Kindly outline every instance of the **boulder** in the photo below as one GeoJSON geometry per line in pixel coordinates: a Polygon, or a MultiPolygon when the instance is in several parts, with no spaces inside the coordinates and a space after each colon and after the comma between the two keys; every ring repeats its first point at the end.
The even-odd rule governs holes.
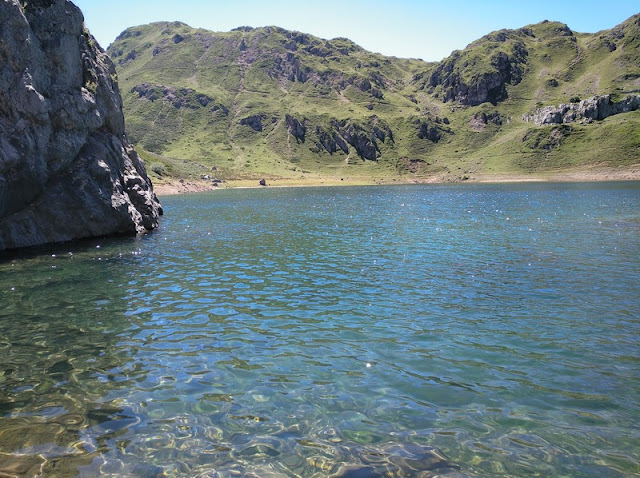
{"type": "Polygon", "coordinates": [[[162,211],[142,162],[126,137],[120,96],[114,65],[85,28],[81,11],[69,0],[6,0],[0,3],[0,135],[0,250],[116,233],[142,233],[158,227],[158,217],[162,211]]]}

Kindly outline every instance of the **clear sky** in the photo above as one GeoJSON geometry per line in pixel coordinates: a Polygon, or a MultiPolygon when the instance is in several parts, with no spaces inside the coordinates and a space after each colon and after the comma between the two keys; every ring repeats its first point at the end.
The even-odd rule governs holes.
{"type": "Polygon", "coordinates": [[[640,11],[640,2],[636,0],[458,0],[318,0],[314,1],[300,0],[72,0],[83,10],[86,25],[105,49],[120,32],[129,27],[157,21],[181,21],[193,26],[215,31],[226,31],[244,25],[255,27],[274,25],[315,35],[324,38],[347,37],[368,50],[398,57],[419,58],[429,61],[441,59],[491,31],[503,28],[517,28],[547,19],[564,22],[574,31],[590,33],[611,28],[640,11]]]}

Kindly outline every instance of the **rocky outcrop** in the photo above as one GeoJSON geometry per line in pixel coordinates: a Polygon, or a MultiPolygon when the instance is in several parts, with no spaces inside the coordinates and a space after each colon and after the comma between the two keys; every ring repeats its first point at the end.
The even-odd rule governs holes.
{"type": "Polygon", "coordinates": [[[126,138],[120,97],[114,65],[83,26],[83,13],[68,0],[4,0],[0,5],[0,144],[0,250],[116,233],[141,233],[156,228],[161,208],[141,160],[126,138]]]}
{"type": "MultiPolygon", "coordinates": [[[[384,98],[384,94],[382,90],[386,88],[388,81],[379,72],[371,73],[369,78],[356,75],[348,76],[341,72],[331,70],[323,72],[319,72],[303,64],[300,58],[290,51],[285,54],[277,56],[273,60],[273,66],[266,72],[270,77],[276,79],[284,79],[290,82],[305,83],[309,81],[316,85],[330,88],[340,92],[350,86],[357,87],[360,91],[380,100],[384,98]]],[[[336,49],[320,54],[309,46],[302,50],[312,55],[325,57],[330,54],[337,54],[348,56],[348,52],[342,53],[336,49]]]]}
{"type": "MultiPolygon", "coordinates": [[[[348,119],[343,120],[331,119],[328,127],[317,125],[312,131],[315,135],[315,146],[310,149],[316,153],[325,152],[332,154],[341,151],[347,155],[354,149],[357,156],[366,160],[376,161],[381,153],[379,143],[393,142],[393,132],[387,124],[376,116],[371,116],[368,123],[355,121],[348,119]]],[[[295,137],[298,144],[305,142],[307,137],[307,118],[301,121],[286,113],[284,118],[288,133],[295,137]]],[[[247,126],[258,132],[262,132],[264,128],[264,122],[267,118],[267,114],[259,114],[240,119],[239,124],[247,126]]],[[[279,118],[273,117],[271,123],[277,123],[279,118]]]]}
{"type": "Polygon", "coordinates": [[[614,102],[609,94],[604,96],[594,96],[578,102],[563,104],[556,106],[547,106],[536,110],[532,113],[523,116],[523,121],[532,122],[539,126],[549,124],[563,124],[577,122],[591,122],[595,120],[603,120],[610,116],[627,112],[634,111],[640,108],[640,95],[631,95],[618,102],[614,102]]]}
{"type": "Polygon", "coordinates": [[[488,113],[482,112],[476,113],[472,116],[468,123],[471,128],[476,131],[480,131],[484,130],[487,125],[492,124],[498,126],[503,125],[503,117],[496,111],[488,113]]]}
{"type": "Polygon", "coordinates": [[[417,127],[417,137],[420,139],[426,139],[434,143],[439,142],[442,136],[440,130],[435,126],[426,121],[415,120],[414,123],[417,127]]]}
{"type": "Polygon", "coordinates": [[[159,99],[166,103],[170,103],[174,108],[180,109],[187,108],[185,109],[197,110],[204,107],[209,107],[211,112],[222,111],[225,116],[230,111],[224,105],[218,104],[214,104],[214,99],[205,94],[196,91],[190,88],[176,88],[159,84],[153,85],[146,83],[142,83],[131,88],[130,93],[137,94],[137,98],[148,100],[153,102],[159,99]]]}
{"type": "Polygon", "coordinates": [[[363,124],[350,120],[342,120],[332,119],[330,123],[331,127],[329,131],[319,126],[316,127],[315,132],[317,139],[317,151],[325,151],[331,154],[335,153],[339,150],[348,155],[351,147],[355,149],[356,154],[361,158],[367,160],[376,161],[381,153],[379,142],[385,143],[387,140],[393,142],[393,132],[386,123],[373,115],[369,120],[369,124],[363,124]]]}
{"type": "Polygon", "coordinates": [[[444,134],[453,135],[453,130],[448,126],[450,121],[446,118],[441,118],[430,114],[426,114],[419,118],[412,119],[412,123],[415,128],[415,136],[421,140],[427,140],[435,144],[436,143],[440,142],[444,134]]]}
{"type": "Polygon", "coordinates": [[[255,131],[260,132],[263,130],[263,126],[262,121],[266,119],[266,115],[262,114],[254,115],[244,118],[239,121],[239,124],[248,126],[255,131]]]}
{"type": "Polygon", "coordinates": [[[385,88],[385,83],[380,74],[372,75],[371,80],[357,76],[353,76],[347,79],[346,83],[357,87],[363,92],[368,93],[375,98],[382,99],[384,96],[380,88],[385,88]],[[378,87],[372,85],[372,81],[378,86],[378,87]]]}
{"type": "Polygon", "coordinates": [[[306,128],[304,119],[302,122],[294,117],[286,113],[285,117],[285,121],[287,125],[288,131],[296,140],[299,143],[305,143],[306,128]]]}
{"type": "MultiPolygon", "coordinates": [[[[476,58],[473,50],[455,51],[435,68],[430,75],[424,86],[432,93],[437,87],[442,87],[441,98],[444,102],[456,101],[463,105],[473,106],[488,102],[495,104],[507,98],[507,85],[516,85],[522,81],[525,67],[529,53],[522,38],[533,35],[527,28],[515,31],[506,30],[482,37],[476,44],[483,45],[493,53],[483,58],[476,58]]],[[[421,80],[420,74],[415,80],[421,80]]]]}
{"type": "Polygon", "coordinates": [[[337,124],[337,128],[340,134],[356,151],[361,158],[374,161],[377,160],[377,156],[379,151],[377,143],[374,134],[368,134],[366,130],[360,125],[343,121],[337,124]]]}
{"type": "Polygon", "coordinates": [[[336,153],[340,148],[347,155],[349,151],[349,147],[342,137],[336,132],[329,132],[317,125],[315,132],[317,139],[317,147],[319,152],[323,150],[331,154],[336,153]]]}
{"type": "Polygon", "coordinates": [[[269,75],[273,77],[285,77],[288,81],[295,82],[305,83],[309,77],[310,69],[303,67],[299,59],[292,53],[288,53],[285,55],[274,58],[274,67],[269,71],[269,75]]]}

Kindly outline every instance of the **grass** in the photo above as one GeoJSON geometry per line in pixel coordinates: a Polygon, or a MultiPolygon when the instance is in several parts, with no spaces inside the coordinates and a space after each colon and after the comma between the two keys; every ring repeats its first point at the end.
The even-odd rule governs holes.
{"type": "Polygon", "coordinates": [[[525,47],[527,60],[519,65],[522,79],[505,84],[507,96],[494,105],[463,106],[456,102],[443,103],[443,85],[430,90],[425,83],[440,64],[388,57],[366,51],[344,38],[326,40],[273,27],[218,33],[195,29],[181,23],[162,22],[128,29],[107,50],[116,63],[124,105],[128,134],[145,160],[155,182],[197,178],[215,169],[221,179],[251,181],[264,176],[279,181],[306,181],[310,178],[343,183],[348,178],[365,183],[377,180],[428,180],[435,177],[456,180],[494,174],[531,174],[602,166],[625,167],[638,163],[640,156],[640,117],[637,111],[590,124],[573,124],[570,130],[558,133],[549,127],[537,127],[523,121],[521,116],[543,105],[554,105],[598,94],[637,94],[640,66],[638,15],[610,31],[593,34],[571,34],[562,23],[545,22],[514,31],[502,31],[485,36],[448,59],[461,80],[471,84],[494,70],[493,60],[500,52],[512,56],[525,47]],[[375,122],[389,126],[394,140],[377,141],[379,152],[377,161],[363,160],[351,145],[348,155],[339,150],[331,155],[318,146],[317,128],[331,135],[338,133],[333,120],[357,126],[370,135],[375,122]],[[176,108],[164,97],[151,101],[129,91],[142,83],[189,89],[189,107],[176,108]],[[284,117],[289,114],[306,125],[304,142],[290,135],[284,117]],[[442,138],[437,142],[417,137],[422,122],[438,129],[442,138]],[[474,125],[473,118],[480,114],[499,115],[502,124],[474,125]],[[262,115],[262,132],[240,124],[240,120],[255,115],[262,115]],[[209,96],[213,103],[200,107],[195,99],[200,93],[209,96]]]}

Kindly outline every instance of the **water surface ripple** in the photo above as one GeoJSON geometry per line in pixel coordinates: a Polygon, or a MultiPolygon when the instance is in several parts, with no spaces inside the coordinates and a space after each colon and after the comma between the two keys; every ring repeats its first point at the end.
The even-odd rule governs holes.
{"type": "Polygon", "coordinates": [[[0,473],[22,476],[319,476],[397,476],[573,476],[616,477],[639,476],[640,183],[603,183],[319,188],[238,190],[164,198],[165,215],[160,231],[140,239],[102,239],[0,258],[0,473]]]}

